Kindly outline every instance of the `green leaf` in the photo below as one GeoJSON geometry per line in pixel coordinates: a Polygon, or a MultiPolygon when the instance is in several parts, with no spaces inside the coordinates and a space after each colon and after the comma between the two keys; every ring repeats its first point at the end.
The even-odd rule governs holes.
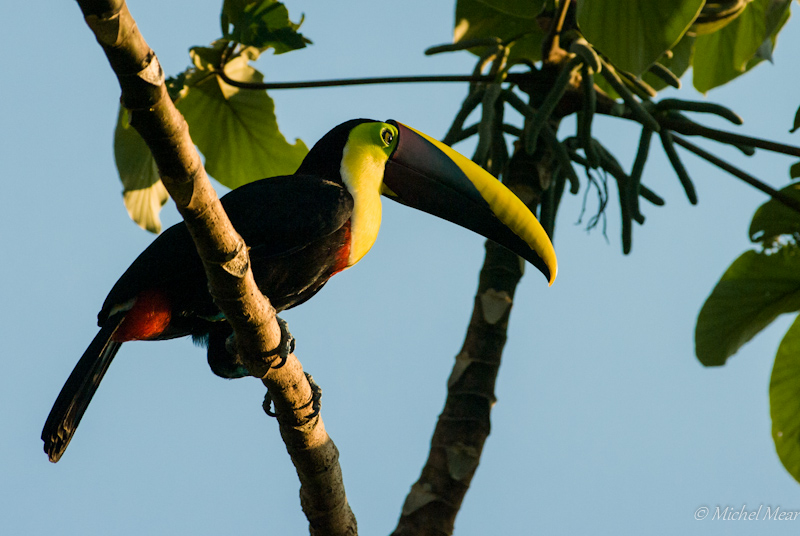
{"type": "Polygon", "coordinates": [[[800,317],[798,317],[788,330],[779,346],[773,367],[769,390],[770,400],[770,410],[772,421],[772,434],[778,456],[786,469],[796,480],[800,481],[800,317]]]}
{"type": "Polygon", "coordinates": [[[789,174],[791,179],[797,179],[800,175],[800,162],[798,162],[790,166],[790,170],[789,174]]]}
{"type": "Polygon", "coordinates": [[[310,41],[297,31],[303,21],[293,24],[289,18],[288,11],[284,4],[275,0],[224,0],[221,16],[221,24],[223,35],[226,39],[232,40],[247,46],[252,46],[262,51],[272,47],[276,54],[280,54],[305,47],[310,41]]]}
{"type": "MultiPolygon", "coordinates": [[[[199,78],[206,77],[223,62],[223,57],[230,42],[225,39],[218,39],[213,42],[207,47],[192,47],[190,50],[190,57],[195,69],[190,69],[184,73],[184,86],[195,84],[199,78]]],[[[243,53],[249,60],[253,61],[257,59],[260,51],[254,48],[245,48],[243,53]]]]}
{"type": "Polygon", "coordinates": [[[577,12],[578,26],[588,41],[611,60],[614,65],[623,70],[640,75],[666,52],[676,45],[697,16],[704,4],[704,0],[663,0],[656,2],[649,0],[584,0],[578,3],[577,12]]]}
{"type": "Polygon", "coordinates": [[[123,199],[129,216],[141,227],[153,233],[159,234],[161,230],[161,222],[159,216],[161,208],[169,198],[168,192],[160,180],[147,188],[123,191],[123,199]]]}
{"type": "Polygon", "coordinates": [[[543,1],[519,0],[478,0],[479,2],[488,6],[497,11],[516,17],[534,19],[540,13],[545,2],[543,1]]]}
{"type": "MultiPolygon", "coordinates": [[[[679,78],[685,74],[691,64],[693,56],[695,37],[688,34],[684,34],[680,41],[667,53],[661,56],[657,62],[663,65],[679,78]]],[[[658,92],[669,85],[661,79],[648,71],[643,74],[641,78],[658,92]]],[[[616,99],[620,97],[613,88],[606,82],[605,78],[599,76],[595,78],[595,84],[611,97],[616,99]]]]}
{"type": "Polygon", "coordinates": [[[800,129],[800,107],[796,112],[794,120],[792,130],[791,128],[790,133],[794,133],[799,127],[800,129]]]}
{"type": "Polygon", "coordinates": [[[773,54],[777,41],[777,36],[780,31],[788,20],[790,15],[790,0],[774,0],[769,6],[767,13],[767,22],[766,27],[767,36],[757,50],[754,56],[749,60],[745,70],[748,71],[764,60],[773,63],[773,54]]]}
{"type": "Polygon", "coordinates": [[[762,46],[768,39],[774,46],[774,40],[788,17],[790,4],[790,0],[753,0],[747,6],[740,16],[717,32],[697,37],[693,65],[693,83],[696,89],[702,93],[731,81],[756,65],[763,59],[764,53],[756,56],[762,46]]]}
{"type": "Polygon", "coordinates": [[[748,251],[741,255],[726,271],[703,306],[698,316],[695,335],[696,355],[704,366],[720,366],[744,344],[781,314],[800,310],[800,247],[786,246],[771,254],[748,251]]]}
{"type": "Polygon", "coordinates": [[[691,27],[690,32],[696,35],[703,35],[713,33],[720,30],[738,17],[746,7],[751,0],[720,0],[707,2],[700,14],[691,27]]]}
{"type": "Polygon", "coordinates": [[[127,110],[120,106],[114,137],[114,151],[115,161],[123,188],[124,203],[131,219],[141,227],[153,233],[158,233],[162,230],[159,215],[161,207],[167,202],[168,194],[160,179],[154,158],[144,141],[135,129],[130,125],[127,110]]]}
{"type": "Polygon", "coordinates": [[[788,20],[790,14],[791,0],[771,0],[767,7],[766,18],[766,36],[775,36],[785,24],[788,20]]]}
{"type": "MultiPolygon", "coordinates": [[[[749,231],[750,240],[754,242],[763,242],[765,247],[771,246],[779,236],[800,233],[800,214],[774,199],[770,199],[756,210],[751,223],[749,231]]],[[[782,189],[781,193],[800,201],[800,184],[794,183],[782,189]]]]}
{"type": "MultiPolygon", "coordinates": [[[[242,90],[228,85],[200,69],[186,81],[191,84],[184,89],[176,105],[187,121],[193,140],[205,157],[205,165],[207,172],[220,182],[232,189],[261,178],[294,173],[309,149],[298,139],[291,145],[279,131],[272,100],[265,90],[242,90]]],[[[225,65],[225,72],[233,79],[245,82],[263,82],[263,75],[247,64],[249,57],[246,53],[225,65]]],[[[193,59],[199,67],[204,66],[199,49],[191,49],[193,59]]]]}
{"type": "MultiPolygon", "coordinates": [[[[544,2],[540,0],[529,1],[530,9],[524,11],[521,7],[513,11],[526,13],[525,17],[510,14],[490,6],[488,2],[484,2],[477,0],[457,0],[454,36],[454,43],[472,39],[496,37],[505,40],[520,36],[512,45],[509,56],[510,63],[525,59],[534,62],[541,61],[541,47],[545,33],[539,26],[535,18],[527,17],[528,13],[539,12],[544,2]]],[[[503,2],[506,9],[510,9],[511,4],[522,6],[523,2],[510,2],[503,2]]]]}

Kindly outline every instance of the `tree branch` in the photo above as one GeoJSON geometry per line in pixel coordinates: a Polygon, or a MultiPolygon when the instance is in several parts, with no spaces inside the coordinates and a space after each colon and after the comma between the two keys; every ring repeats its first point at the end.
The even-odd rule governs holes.
{"type": "MultiPolygon", "coordinates": [[[[457,356],[448,383],[447,399],[434,431],[429,456],[418,480],[412,487],[403,506],[401,515],[393,536],[440,536],[452,534],[456,516],[479,463],[484,444],[490,432],[490,412],[496,400],[494,389],[505,343],[510,312],[516,288],[523,274],[522,263],[517,255],[491,241],[487,241],[485,261],[481,271],[471,319],[462,349],[457,356]]],[[[540,200],[539,184],[552,184],[551,168],[544,162],[552,162],[552,156],[543,156],[538,149],[535,157],[529,156],[519,147],[509,164],[505,182],[534,212],[540,200]]]]}
{"type": "Polygon", "coordinates": [[[257,287],[252,274],[247,247],[232,226],[208,179],[188,132],[188,126],[168,96],[160,63],[140,33],[123,0],[77,0],[86,22],[93,31],[120,83],[123,104],[130,112],[131,124],[143,137],[155,158],[162,180],[187,225],[206,271],[211,295],[234,329],[238,351],[248,369],[268,387],[277,411],[280,430],[301,482],[301,500],[313,534],[356,534],[356,523],[345,496],[336,447],[326,432],[320,415],[313,416],[311,388],[296,357],[292,354],[283,368],[270,368],[271,361],[265,358],[278,346],[281,336],[273,308],[257,287]]]}

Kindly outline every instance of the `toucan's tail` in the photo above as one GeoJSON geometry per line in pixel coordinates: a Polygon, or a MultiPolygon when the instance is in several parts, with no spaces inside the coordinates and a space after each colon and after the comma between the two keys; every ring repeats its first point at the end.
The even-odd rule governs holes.
{"type": "Polygon", "coordinates": [[[67,380],[56,400],[44,426],[41,437],[44,442],[44,450],[52,463],[59,461],[70,441],[99,384],[122,343],[110,340],[123,319],[123,314],[114,319],[110,319],[100,330],[82,356],[67,380]]]}

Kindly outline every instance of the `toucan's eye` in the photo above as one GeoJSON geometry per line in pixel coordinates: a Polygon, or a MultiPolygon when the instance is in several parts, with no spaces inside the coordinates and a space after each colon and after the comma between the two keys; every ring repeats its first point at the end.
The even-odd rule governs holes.
{"type": "Polygon", "coordinates": [[[388,128],[385,128],[381,131],[380,135],[382,140],[386,146],[389,146],[393,142],[394,136],[393,132],[388,128]]]}

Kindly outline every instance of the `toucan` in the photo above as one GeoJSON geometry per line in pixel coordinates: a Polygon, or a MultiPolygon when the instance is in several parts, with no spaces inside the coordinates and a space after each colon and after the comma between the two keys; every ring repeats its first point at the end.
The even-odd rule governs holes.
{"type": "MultiPolygon", "coordinates": [[[[333,275],[356,264],[375,243],[381,222],[381,195],[460,225],[504,246],[538,268],[552,285],[558,267],[551,241],[530,210],[508,188],[476,164],[444,144],[399,122],[358,119],[342,123],[323,136],[312,148],[294,174],[258,180],[231,191],[220,200],[233,225],[248,246],[255,282],[278,312],[303,303],[317,293],[333,275]]],[[[189,336],[208,346],[208,360],[213,372],[228,379],[248,375],[232,354],[231,329],[209,294],[204,269],[185,224],[180,223],[163,232],[139,255],[111,289],[98,315],[99,332],[79,360],[54,403],[43,430],[44,449],[52,463],[60,460],[101,380],[123,342],[138,340],[161,340],[189,336]]]]}

